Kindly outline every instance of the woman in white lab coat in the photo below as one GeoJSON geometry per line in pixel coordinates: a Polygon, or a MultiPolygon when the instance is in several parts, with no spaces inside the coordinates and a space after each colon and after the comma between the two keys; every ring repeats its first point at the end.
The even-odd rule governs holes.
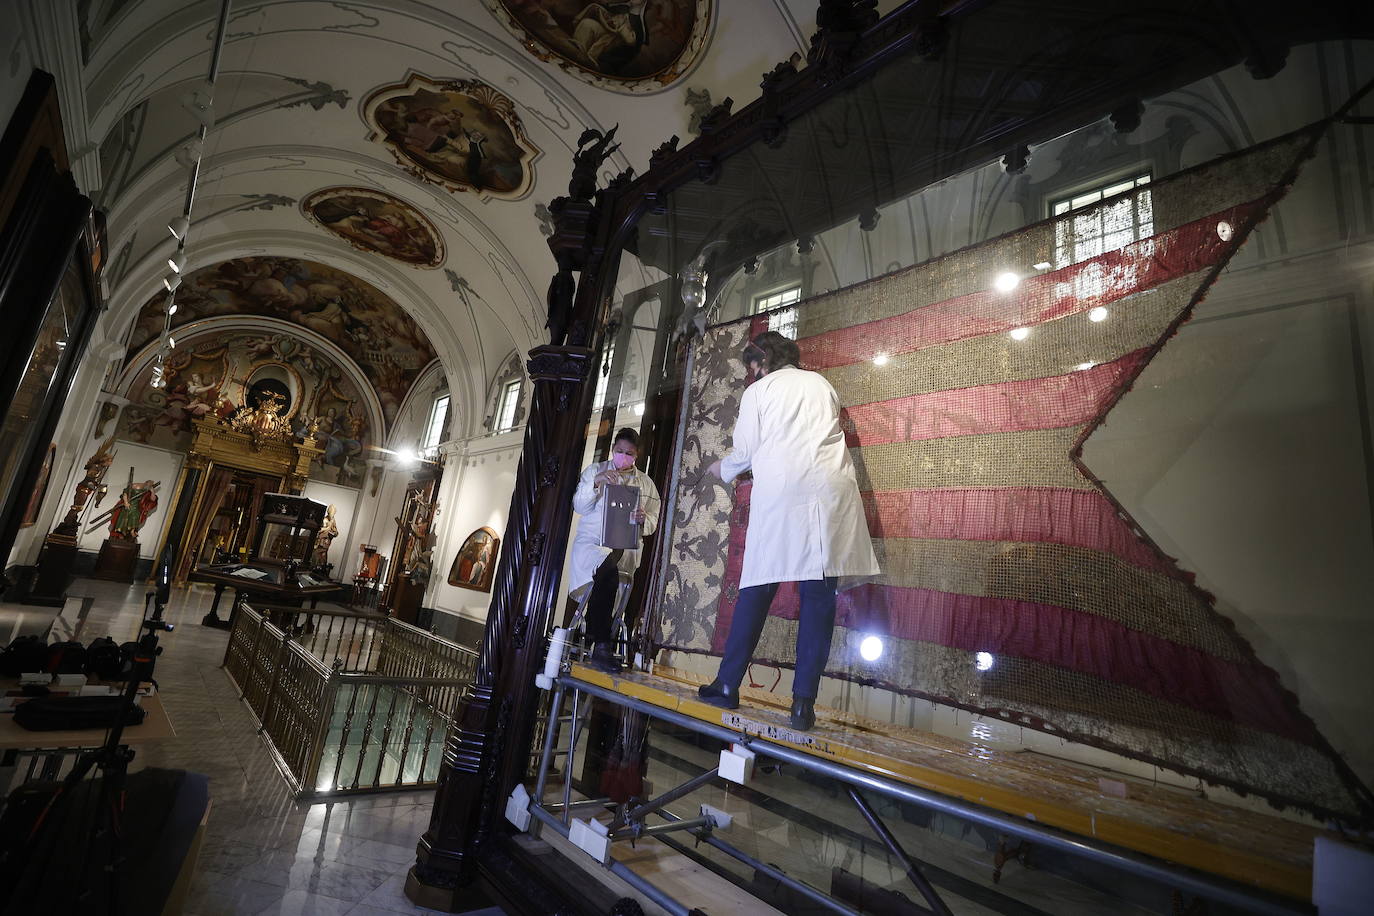
{"type": "Polygon", "coordinates": [[[611,648],[611,618],[621,570],[632,575],[639,564],[642,549],[613,550],[602,545],[601,540],[605,502],[603,495],[605,485],[616,484],[638,487],[641,501],[632,516],[640,526],[641,538],[654,534],[657,526],[660,498],[653,481],[633,464],[638,456],[638,433],[630,428],[623,428],[616,433],[610,460],[590,464],[582,473],[573,500],[574,510],[581,516],[572,545],[569,584],[570,592],[590,583],[591,591],[586,604],[586,638],[592,644],[591,665],[603,670],[618,671],[620,667],[611,648]]]}
{"type": "Polygon", "coordinates": [[[754,477],[739,594],[717,680],[699,690],[703,700],[732,709],[738,705],[738,689],[761,634],[769,606],[781,582],[798,582],[801,601],[791,723],[801,731],[814,725],[813,706],[832,640],[838,577],[875,576],[879,571],[866,523],[854,469],[839,421],[840,402],[834,389],[822,375],[798,368],[799,352],[795,342],[771,330],[758,335],[745,349],[741,359],[760,377],[743,392],[731,453],[711,465],[709,471],[727,482],[751,469],[754,477]]]}

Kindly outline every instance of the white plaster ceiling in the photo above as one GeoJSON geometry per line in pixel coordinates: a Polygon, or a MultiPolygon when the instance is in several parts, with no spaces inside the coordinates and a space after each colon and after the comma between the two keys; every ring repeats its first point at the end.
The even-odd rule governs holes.
{"type": "MultiPolygon", "coordinates": [[[[757,96],[760,75],[804,46],[814,28],[815,0],[713,0],[704,50],[683,76],[657,92],[628,94],[597,87],[529,53],[481,0],[349,0],[237,0],[233,3],[215,96],[216,125],[207,140],[188,247],[188,271],[249,254],[307,258],[351,272],[392,296],[413,316],[435,346],[460,406],[458,434],[477,433],[490,380],[510,353],[543,340],[544,292],[554,267],[535,208],[566,192],[576,140],[585,129],[618,125],[622,149],[607,164],[605,178],[627,166],[645,170],[650,150],[674,133],[689,140],[687,89],[708,90],[714,103],[732,95],[737,110],[757,96]],[[408,174],[364,120],[365,100],[380,87],[404,83],[412,72],[437,80],[480,80],[511,99],[529,140],[537,149],[533,187],[518,201],[448,189],[408,174]],[[438,269],[424,269],[354,247],[302,215],[299,201],[330,185],[381,190],[419,209],[441,231],[447,258],[438,269]]],[[[79,41],[65,41],[63,58],[79,66],[81,99],[63,100],[74,149],[104,144],[77,164],[78,179],[108,213],[111,262],[107,336],[119,339],[140,307],[158,290],[174,241],[164,227],[181,210],[187,171],[173,156],[197,126],[178,101],[207,72],[219,6],[218,0],[62,0],[56,19],[70,37],[84,24],[91,36],[84,61],[79,41]]],[[[52,15],[49,0],[23,0],[32,24],[52,15]]],[[[58,80],[68,96],[74,80],[58,80]]]]}

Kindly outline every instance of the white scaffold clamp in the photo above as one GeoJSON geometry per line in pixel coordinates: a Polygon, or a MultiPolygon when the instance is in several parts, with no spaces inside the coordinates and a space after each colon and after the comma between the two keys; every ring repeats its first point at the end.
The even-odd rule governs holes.
{"type": "Polygon", "coordinates": [[[544,690],[551,690],[557,677],[561,673],[569,643],[568,638],[569,630],[565,628],[555,628],[550,636],[548,651],[542,672],[536,674],[535,681],[537,687],[544,690]]]}
{"type": "Polygon", "coordinates": [[[745,785],[752,778],[756,754],[740,744],[733,744],[728,748],[720,751],[719,774],[722,778],[740,785],[745,785]]]}
{"type": "Polygon", "coordinates": [[[595,820],[574,819],[571,823],[568,837],[570,841],[604,866],[609,865],[611,860],[611,840],[607,826],[595,820]]]}
{"type": "Polygon", "coordinates": [[[699,810],[702,817],[711,819],[710,830],[723,830],[727,829],[732,825],[733,817],[722,809],[706,804],[701,804],[699,810]]]}
{"type": "Polygon", "coordinates": [[[527,832],[531,821],[530,805],[531,797],[523,784],[517,784],[508,799],[505,809],[505,818],[521,832],[527,832]]]}

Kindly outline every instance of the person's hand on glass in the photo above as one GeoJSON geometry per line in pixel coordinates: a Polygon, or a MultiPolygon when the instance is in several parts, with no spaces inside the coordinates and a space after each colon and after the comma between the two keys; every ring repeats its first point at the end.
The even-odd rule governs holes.
{"type": "Polygon", "coordinates": [[[635,524],[643,524],[647,515],[642,507],[638,505],[632,513],[632,519],[635,524]]]}
{"type": "Polygon", "coordinates": [[[612,470],[607,469],[598,473],[594,479],[595,484],[598,489],[602,486],[619,483],[619,474],[612,470]]]}

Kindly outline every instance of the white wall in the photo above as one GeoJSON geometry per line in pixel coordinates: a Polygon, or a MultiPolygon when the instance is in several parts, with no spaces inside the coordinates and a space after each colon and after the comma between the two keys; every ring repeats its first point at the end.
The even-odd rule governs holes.
{"type": "MultiPolygon", "coordinates": [[[[434,575],[427,596],[429,606],[477,621],[486,620],[491,594],[447,585],[447,577],[454,558],[467,536],[480,527],[489,526],[503,538],[525,429],[521,427],[507,433],[452,444],[440,491],[441,514],[437,531],[434,575]]],[[[505,550],[504,539],[500,550],[505,550]]]]}
{"type": "Polygon", "coordinates": [[[349,548],[349,540],[358,503],[359,490],[309,479],[303,490],[305,497],[335,508],[335,516],[338,532],[327,554],[326,562],[334,564],[333,579],[347,582],[351,573],[355,571],[354,557],[356,546],[349,548]]]}
{"type": "Polygon", "coordinates": [[[139,535],[139,556],[145,558],[153,558],[174,506],[176,483],[185,458],[184,454],[118,440],[114,447],[114,459],[104,479],[110,490],[100,505],[91,509],[87,513],[79,543],[81,550],[97,551],[108,536],[108,523],[93,531],[87,532],[90,520],[112,508],[127,483],[131,465],[135,483],[147,480],[160,481],[157,507],[149,517],[139,535]]]}

